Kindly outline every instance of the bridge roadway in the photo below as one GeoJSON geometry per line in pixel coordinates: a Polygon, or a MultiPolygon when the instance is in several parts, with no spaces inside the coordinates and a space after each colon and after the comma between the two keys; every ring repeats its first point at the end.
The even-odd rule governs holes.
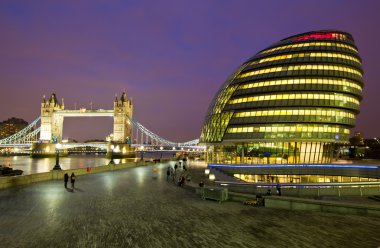
{"type": "MultiPolygon", "coordinates": [[[[152,179],[152,166],[138,167],[120,171],[108,172],[77,177],[76,186],[73,192],[64,189],[62,181],[48,181],[0,191],[0,247],[359,247],[378,247],[380,243],[378,232],[380,228],[380,222],[378,218],[321,213],[303,212],[293,212],[253,207],[234,202],[219,203],[212,201],[204,201],[191,192],[165,181],[167,164],[159,164],[158,179],[152,179]]],[[[191,173],[197,169],[190,168],[191,173]]]]}
{"type": "Polygon", "coordinates": [[[54,115],[58,115],[66,117],[113,117],[114,115],[114,110],[105,110],[101,109],[95,110],[91,110],[83,109],[84,108],[77,110],[59,110],[54,112],[54,115]]]}

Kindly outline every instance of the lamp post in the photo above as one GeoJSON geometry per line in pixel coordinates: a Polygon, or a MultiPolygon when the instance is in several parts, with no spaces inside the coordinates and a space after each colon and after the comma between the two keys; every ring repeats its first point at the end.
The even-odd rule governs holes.
{"type": "Polygon", "coordinates": [[[113,155],[114,145],[111,145],[110,148],[111,155],[111,159],[109,163],[110,164],[115,164],[113,159],[113,155]]]}
{"type": "Polygon", "coordinates": [[[142,146],[140,147],[141,151],[141,159],[143,162],[144,157],[143,153],[144,155],[144,146],[142,146]]]}
{"type": "Polygon", "coordinates": [[[63,148],[62,147],[62,144],[58,143],[57,145],[56,143],[56,163],[54,167],[53,166],[53,170],[61,170],[61,168],[59,164],[59,149],[63,148]]]}
{"type": "Polygon", "coordinates": [[[162,151],[163,149],[162,145],[160,148],[161,152],[160,159],[162,160],[163,155],[162,151]]]}

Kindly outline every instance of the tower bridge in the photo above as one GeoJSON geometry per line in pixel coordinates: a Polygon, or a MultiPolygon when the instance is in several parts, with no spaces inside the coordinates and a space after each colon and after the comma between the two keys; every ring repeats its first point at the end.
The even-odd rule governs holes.
{"type": "Polygon", "coordinates": [[[46,100],[44,95],[41,105],[41,127],[40,140],[43,142],[57,143],[62,141],[63,122],[65,117],[105,117],[109,116],[114,118],[113,133],[113,142],[124,143],[126,140],[131,139],[132,129],[131,123],[128,119],[132,119],[133,107],[132,99],[127,99],[125,90],[119,100],[116,95],[113,110],[88,110],[83,108],[78,110],[65,110],[64,100],[59,102],[54,92],[50,98],[46,100]]]}
{"type": "Polygon", "coordinates": [[[198,146],[199,140],[197,139],[185,142],[176,142],[170,141],[156,134],[145,127],[133,118],[133,104],[131,99],[128,99],[124,90],[120,98],[116,96],[114,100],[114,108],[110,110],[99,109],[93,110],[88,110],[83,108],[76,110],[65,109],[64,100],[58,101],[56,94],[54,93],[47,99],[43,97],[41,105],[41,115],[22,130],[6,138],[0,140],[0,148],[13,148],[29,150],[32,154],[54,155],[56,149],[56,145],[62,143],[61,148],[62,150],[78,147],[95,147],[104,150],[110,151],[112,147],[117,147],[116,152],[127,153],[142,149],[157,150],[166,150],[181,151],[185,149],[188,151],[196,151],[203,150],[204,146],[198,146]],[[77,143],[63,143],[62,136],[64,119],[73,117],[113,117],[113,132],[107,142],[77,143]]]}

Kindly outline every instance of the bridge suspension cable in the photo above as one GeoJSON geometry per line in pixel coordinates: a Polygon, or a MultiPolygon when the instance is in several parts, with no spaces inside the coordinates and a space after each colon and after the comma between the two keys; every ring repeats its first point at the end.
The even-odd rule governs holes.
{"type": "MultiPolygon", "coordinates": [[[[128,117],[133,126],[132,132],[131,143],[145,145],[158,145],[162,146],[183,147],[197,146],[199,142],[199,139],[195,139],[190,141],[184,142],[176,142],[170,141],[156,134],[145,127],[140,123],[134,119],[128,117]],[[136,134],[134,136],[133,131],[134,130],[136,134]],[[136,140],[136,142],[132,141],[136,140]]],[[[40,121],[41,117],[40,116],[37,118],[26,127],[18,132],[10,136],[0,140],[0,144],[5,145],[12,145],[12,144],[16,146],[20,144],[31,144],[37,142],[39,139],[39,135],[41,128],[36,125],[40,121]]]]}
{"type": "Polygon", "coordinates": [[[136,135],[132,135],[134,139],[135,137],[138,144],[139,135],[139,131],[140,133],[140,142],[139,144],[145,144],[160,145],[177,147],[190,146],[195,146],[199,143],[199,139],[197,139],[185,142],[176,142],[170,141],[154,133],[148,129],[140,123],[134,119],[128,117],[131,122],[132,122],[133,126],[135,129],[136,135]],[[144,133],[145,135],[145,143],[144,140],[144,133]]]}
{"type": "Polygon", "coordinates": [[[12,135],[0,140],[0,144],[17,144],[32,143],[37,142],[38,138],[38,135],[40,131],[40,127],[36,128],[37,123],[40,121],[41,117],[40,116],[37,118],[26,127],[23,129],[12,135]]]}

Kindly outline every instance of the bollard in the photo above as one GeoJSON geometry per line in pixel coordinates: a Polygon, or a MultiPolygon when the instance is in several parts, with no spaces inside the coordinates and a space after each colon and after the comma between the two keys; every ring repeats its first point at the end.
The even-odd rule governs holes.
{"type": "Polygon", "coordinates": [[[89,172],[91,171],[91,167],[87,166],[86,171],[89,172]]]}

